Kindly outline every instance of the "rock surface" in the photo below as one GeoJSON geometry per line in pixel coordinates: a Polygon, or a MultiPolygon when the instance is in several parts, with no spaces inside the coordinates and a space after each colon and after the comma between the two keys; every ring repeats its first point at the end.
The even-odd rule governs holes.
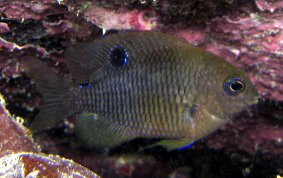
{"type": "Polygon", "coordinates": [[[40,150],[29,135],[26,128],[25,128],[15,121],[1,105],[0,108],[0,128],[1,126],[0,135],[0,176],[3,177],[60,177],[64,176],[71,177],[81,177],[96,178],[101,177],[96,174],[70,160],[64,159],[59,156],[51,155],[46,155],[39,152],[40,150]]]}

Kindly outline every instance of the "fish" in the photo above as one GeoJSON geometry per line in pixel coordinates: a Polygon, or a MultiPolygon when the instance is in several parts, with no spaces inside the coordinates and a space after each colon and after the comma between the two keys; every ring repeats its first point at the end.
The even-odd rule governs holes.
{"type": "Polygon", "coordinates": [[[42,94],[44,103],[39,112],[30,125],[30,129],[35,133],[51,128],[59,122],[71,115],[76,115],[75,124],[75,131],[78,138],[86,147],[100,149],[113,148],[137,138],[154,139],[161,140],[148,147],[160,145],[170,151],[190,145],[195,141],[204,137],[230,121],[239,113],[258,101],[259,95],[246,73],[241,69],[233,65],[224,59],[191,44],[185,40],[170,34],[154,31],[139,31],[137,32],[122,32],[103,36],[92,41],[79,43],[68,48],[64,53],[69,73],[64,75],[60,74],[46,65],[40,59],[30,56],[24,57],[20,63],[27,75],[35,81],[38,92],[42,94]]]}

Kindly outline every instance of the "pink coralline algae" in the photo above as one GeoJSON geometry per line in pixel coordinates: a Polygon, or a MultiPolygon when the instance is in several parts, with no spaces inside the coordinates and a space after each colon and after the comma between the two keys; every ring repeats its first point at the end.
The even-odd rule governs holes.
{"type": "Polygon", "coordinates": [[[6,110],[1,106],[0,107],[0,118],[1,120],[0,125],[1,129],[0,130],[0,141],[1,145],[0,150],[0,157],[16,152],[27,151],[31,152],[32,151],[37,153],[38,149],[33,142],[32,138],[28,135],[27,130],[20,126],[20,124],[15,121],[16,120],[11,117],[10,117],[6,110]]]}
{"type": "Polygon", "coordinates": [[[94,6],[93,6],[89,8],[88,8],[84,14],[87,19],[92,21],[97,25],[101,26],[103,29],[107,30],[111,29],[126,30],[136,29],[143,30],[151,30],[156,28],[156,23],[157,17],[148,17],[148,15],[153,15],[155,11],[145,10],[135,10],[129,11],[126,9],[120,9],[119,11],[106,9],[94,6]]]}
{"type": "Polygon", "coordinates": [[[28,134],[27,130],[24,128],[11,117],[3,107],[0,107],[0,128],[1,126],[0,135],[0,176],[7,177],[39,177],[37,176],[46,177],[56,177],[67,176],[76,177],[81,176],[92,178],[98,178],[99,176],[85,168],[77,164],[70,160],[65,159],[58,156],[50,155],[46,155],[42,153],[39,153],[39,149],[28,134]]]}
{"type": "Polygon", "coordinates": [[[2,0],[0,10],[1,8],[1,13],[6,15],[9,18],[17,18],[30,19],[28,18],[36,19],[40,19],[41,17],[41,15],[40,14],[47,8],[51,6],[42,4],[35,3],[31,3],[27,1],[16,1],[18,2],[7,1],[5,2],[3,1],[2,0]]]}
{"type": "Polygon", "coordinates": [[[28,152],[20,152],[1,157],[0,158],[0,175],[5,177],[9,175],[9,177],[79,177],[96,178],[101,177],[95,174],[91,172],[85,168],[69,160],[61,158],[58,156],[39,154],[32,153],[28,152]]]}
{"type": "MultiPolygon", "coordinates": [[[[46,0],[30,1],[16,0],[12,1],[0,1],[0,91],[4,96],[7,102],[7,107],[12,114],[18,115],[26,118],[25,123],[36,114],[36,110],[42,101],[30,81],[23,74],[18,62],[23,56],[35,56],[40,58],[52,67],[63,73],[68,72],[63,63],[65,59],[62,54],[66,48],[77,42],[91,40],[100,36],[109,30],[109,34],[118,30],[158,30],[176,35],[185,39],[189,42],[224,58],[246,71],[264,99],[259,105],[250,109],[250,113],[245,113],[231,123],[223,127],[217,132],[196,143],[190,148],[175,152],[166,153],[161,149],[153,150],[148,152],[149,156],[125,156],[125,146],[112,152],[118,156],[110,156],[106,153],[91,153],[83,149],[73,142],[66,144],[66,139],[56,134],[45,133],[35,137],[36,145],[28,130],[15,121],[5,110],[2,103],[0,109],[0,144],[0,176],[9,174],[18,175],[8,166],[23,167],[30,170],[34,167],[35,172],[29,171],[30,175],[58,176],[64,174],[73,176],[78,169],[78,175],[83,175],[87,177],[96,177],[97,175],[69,160],[40,152],[51,153],[72,159],[103,176],[130,177],[166,176],[177,177],[181,175],[195,177],[233,177],[220,170],[230,170],[235,177],[252,176],[257,177],[264,175],[271,177],[282,176],[283,154],[283,122],[283,18],[283,1],[255,0],[240,0],[236,1],[226,0],[203,1],[199,4],[193,0],[187,6],[179,7],[177,1],[153,0],[141,1],[137,0],[99,1],[46,0]],[[201,9],[203,4],[207,8],[211,7],[208,14],[200,13],[201,18],[194,21],[196,10],[201,9]],[[31,162],[42,164],[48,170],[55,168],[60,171],[50,174],[31,162]],[[266,154],[261,159],[257,156],[262,154],[266,154]],[[185,7],[193,8],[189,12],[185,7]],[[53,162],[55,167],[49,167],[53,162]],[[268,169],[261,169],[263,165],[268,169]]],[[[136,152],[141,145],[133,144],[135,149],[128,149],[136,152]]],[[[63,130],[64,135],[70,134],[63,130]]]]}
{"type": "Polygon", "coordinates": [[[207,139],[207,143],[211,147],[216,149],[221,148],[225,145],[227,150],[243,150],[249,153],[255,154],[261,152],[267,153],[271,155],[276,155],[283,158],[283,134],[282,123],[278,122],[275,120],[269,120],[269,117],[258,116],[258,118],[251,117],[247,117],[242,119],[237,120],[223,127],[217,132],[211,135],[207,139]]]}
{"type": "Polygon", "coordinates": [[[273,1],[261,0],[255,0],[255,2],[257,6],[261,11],[265,11],[274,12],[275,10],[282,9],[283,7],[283,1],[279,0],[275,1],[277,0],[273,1]]]}

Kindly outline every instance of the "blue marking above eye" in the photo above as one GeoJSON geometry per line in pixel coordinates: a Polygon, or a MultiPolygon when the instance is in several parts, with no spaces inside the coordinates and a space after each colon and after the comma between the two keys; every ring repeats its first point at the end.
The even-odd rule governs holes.
{"type": "Polygon", "coordinates": [[[224,86],[224,88],[227,94],[232,95],[238,94],[238,93],[243,91],[245,88],[245,82],[241,79],[242,78],[236,77],[225,81],[224,86]]]}
{"type": "Polygon", "coordinates": [[[195,143],[196,142],[192,142],[188,144],[177,149],[177,150],[181,150],[185,148],[189,147],[195,143]]]}
{"type": "Polygon", "coordinates": [[[91,87],[91,83],[83,83],[79,85],[79,88],[90,87],[91,87]]]}
{"type": "Polygon", "coordinates": [[[127,64],[128,63],[128,59],[129,55],[128,54],[124,48],[120,46],[114,46],[111,50],[109,56],[110,61],[113,66],[123,66],[127,64]]]}

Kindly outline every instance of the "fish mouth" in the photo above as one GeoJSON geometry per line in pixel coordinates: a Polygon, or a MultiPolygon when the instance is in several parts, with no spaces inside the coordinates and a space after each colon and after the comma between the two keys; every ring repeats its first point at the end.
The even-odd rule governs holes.
{"type": "Polygon", "coordinates": [[[251,100],[250,99],[247,103],[246,101],[243,106],[237,111],[231,114],[229,117],[230,118],[233,120],[236,118],[238,118],[243,115],[246,114],[248,114],[250,117],[254,115],[253,108],[254,108],[253,106],[257,105],[259,103],[260,99],[260,97],[258,96],[253,97],[251,100]]]}
{"type": "Polygon", "coordinates": [[[260,99],[262,98],[260,96],[256,96],[246,105],[249,106],[250,106],[258,104],[260,99]]]}
{"type": "Polygon", "coordinates": [[[239,105],[234,107],[238,107],[240,108],[235,111],[230,112],[228,111],[224,111],[223,113],[219,114],[213,113],[206,110],[206,111],[209,115],[211,120],[215,121],[215,122],[219,121],[228,120],[235,120],[233,119],[238,118],[241,116],[246,113],[248,113],[249,116],[252,116],[254,112],[253,111],[253,106],[257,105],[261,99],[260,96],[256,95],[249,100],[243,103],[236,104],[239,105]]]}
{"type": "Polygon", "coordinates": [[[261,96],[256,95],[255,96],[246,101],[244,100],[245,101],[241,104],[239,102],[239,105],[241,105],[239,111],[240,110],[241,111],[242,110],[246,110],[244,109],[255,105],[259,103],[260,97],[261,96]]]}

